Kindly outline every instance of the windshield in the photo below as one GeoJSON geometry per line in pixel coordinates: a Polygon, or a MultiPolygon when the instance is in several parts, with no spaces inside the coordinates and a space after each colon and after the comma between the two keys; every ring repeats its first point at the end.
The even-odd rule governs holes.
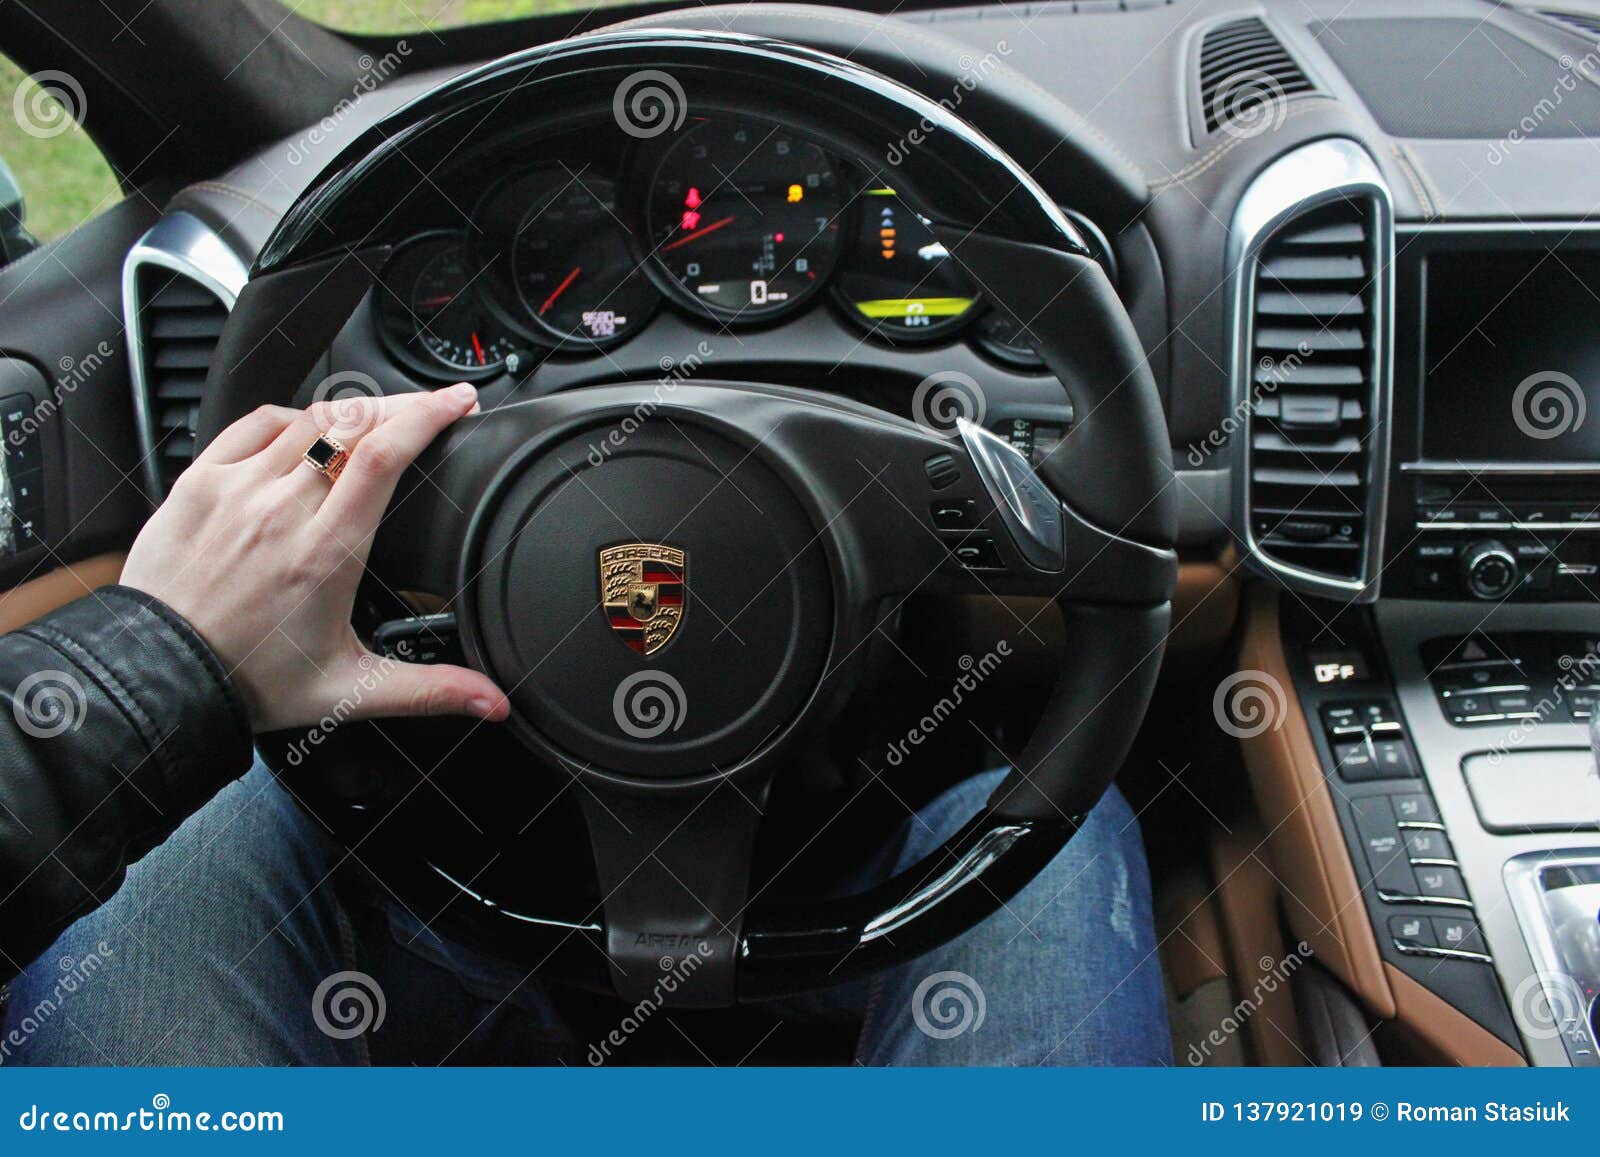
{"type": "Polygon", "coordinates": [[[624,6],[639,0],[287,0],[289,6],[300,15],[340,31],[367,34],[415,33],[575,10],[624,6]]]}

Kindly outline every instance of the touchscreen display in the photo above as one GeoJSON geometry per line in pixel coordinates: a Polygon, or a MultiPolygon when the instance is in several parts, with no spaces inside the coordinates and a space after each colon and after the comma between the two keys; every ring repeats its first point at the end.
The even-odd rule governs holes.
{"type": "Polygon", "coordinates": [[[1600,461],[1600,252],[1499,252],[1431,255],[1427,260],[1423,357],[1423,453],[1428,459],[1474,461],[1600,461]]]}

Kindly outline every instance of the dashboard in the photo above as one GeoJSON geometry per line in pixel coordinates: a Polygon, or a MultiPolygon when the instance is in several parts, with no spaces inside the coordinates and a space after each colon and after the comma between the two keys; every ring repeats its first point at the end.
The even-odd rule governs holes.
{"type": "MultiPolygon", "coordinates": [[[[654,14],[636,26],[713,26],[801,41],[855,59],[948,102],[1016,158],[1072,218],[1123,299],[1163,397],[1181,498],[1180,543],[1189,556],[1213,560],[1228,543],[1268,582],[1295,592],[1273,645],[1243,663],[1270,671],[1309,718],[1300,755],[1263,757],[1251,774],[1292,782],[1294,800],[1326,801],[1326,830],[1294,835],[1310,805],[1289,810],[1277,852],[1289,886],[1304,900],[1341,871],[1353,885],[1306,919],[1350,934],[1317,948],[1373,1009],[1385,1009],[1405,976],[1444,999],[1409,1018],[1425,1026],[1453,1007],[1534,1063],[1588,1063],[1537,1029],[1519,996],[1538,967],[1536,902],[1513,904],[1505,875],[1521,858],[1594,852],[1595,828],[1536,757],[1582,753],[1600,679],[1559,688],[1555,655],[1595,652],[1600,574],[1600,237],[1589,219],[1600,178],[1600,96],[1562,86],[1561,60],[1592,50],[1592,39],[1530,9],[1442,0],[1425,15],[1400,0],[1307,0],[1290,11],[1213,1],[1101,5],[1045,1],[1021,13],[992,6],[905,12],[890,20],[835,10],[795,18],[770,5],[654,14]],[[1247,43],[1296,69],[1293,92],[1267,117],[1229,125],[1206,101],[1206,52],[1247,43]],[[1549,805],[1500,829],[1484,820],[1487,772],[1468,784],[1466,763],[1500,750],[1519,756],[1518,802],[1549,805]],[[1566,93],[1561,124],[1528,136],[1517,119],[1552,90],[1566,93]],[[1404,887],[1381,888],[1381,866],[1401,875],[1404,887]]],[[[372,287],[335,341],[324,370],[360,369],[401,387],[474,379],[488,402],[682,372],[831,389],[906,415],[919,381],[966,378],[987,404],[985,423],[1036,458],[1074,418],[1032,350],[1027,318],[1009,317],[941,245],[891,177],[849,164],[785,125],[711,117],[657,137],[580,125],[567,135],[468,159],[468,178],[413,206],[372,287]]],[[[278,150],[178,193],[126,296],[156,301],[177,269],[231,307],[249,264],[301,188],[278,150]]],[[[163,376],[153,331],[140,390],[149,410],[146,452],[193,408],[192,382],[163,376]]],[[[459,60],[395,80],[325,147],[324,162],[380,116],[455,73],[459,60]]],[[[49,494],[43,524],[63,523],[65,500],[49,494]]],[[[63,455],[47,430],[39,452],[48,465],[63,455]]]]}
{"type": "MultiPolygon", "coordinates": [[[[1028,323],[996,305],[971,273],[937,239],[930,224],[880,174],[863,172],[784,126],[746,119],[700,118],[680,134],[640,142],[618,132],[564,140],[490,183],[464,215],[452,204],[438,220],[393,248],[374,291],[372,320],[385,351],[399,366],[428,380],[487,379],[504,373],[525,374],[550,355],[600,359],[644,332],[662,311],[722,331],[752,331],[781,324],[808,312],[826,312],[861,338],[889,348],[964,343],[998,365],[1028,372],[1043,370],[1028,334],[1028,323]]],[[[1072,214],[1103,266],[1115,273],[1108,241],[1082,214],[1072,214]]]]}

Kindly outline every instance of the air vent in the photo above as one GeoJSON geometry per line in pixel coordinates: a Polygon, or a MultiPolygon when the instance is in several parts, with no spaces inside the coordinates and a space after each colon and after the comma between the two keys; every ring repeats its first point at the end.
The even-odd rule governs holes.
{"type": "Polygon", "coordinates": [[[194,457],[196,428],[207,372],[234,300],[248,277],[244,265],[213,231],[191,214],[179,212],[163,217],[129,252],[123,267],[123,298],[146,487],[153,501],[161,500],[194,457]]]}
{"type": "Polygon", "coordinates": [[[1315,84],[1265,22],[1254,16],[1218,24],[1204,33],[1198,56],[1198,136],[1207,136],[1234,123],[1253,127],[1270,122],[1274,106],[1300,95],[1317,92],[1315,84]]]}
{"type": "Polygon", "coordinates": [[[1600,16],[1581,13],[1545,9],[1539,10],[1537,14],[1547,20],[1562,26],[1590,40],[1600,40],[1600,16]]]}
{"type": "Polygon", "coordinates": [[[155,267],[145,267],[138,274],[143,367],[153,439],[153,449],[162,495],[169,491],[173,482],[194,458],[195,431],[208,368],[228,315],[228,309],[214,293],[182,274],[155,267]]]}
{"type": "Polygon", "coordinates": [[[1339,581],[1360,583],[1363,570],[1374,414],[1378,253],[1370,207],[1354,200],[1334,202],[1292,218],[1263,244],[1255,267],[1249,324],[1248,515],[1256,548],[1274,560],[1339,581]]]}

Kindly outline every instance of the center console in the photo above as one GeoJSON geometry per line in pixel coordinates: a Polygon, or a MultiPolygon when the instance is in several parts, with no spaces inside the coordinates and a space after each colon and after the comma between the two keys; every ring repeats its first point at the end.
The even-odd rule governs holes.
{"type": "Polygon", "coordinates": [[[1243,737],[1245,760],[1269,832],[1290,923],[1377,1017],[1404,1025],[1431,1059],[1486,1064],[1600,1065],[1596,1002],[1600,989],[1600,782],[1588,732],[1600,709],[1600,227],[1590,223],[1395,223],[1386,186],[1362,151],[1325,142],[1286,155],[1261,172],[1241,200],[1232,229],[1235,536],[1244,562],[1290,594],[1252,597],[1239,665],[1289,694],[1281,727],[1243,737]]]}
{"type": "Polygon", "coordinates": [[[1397,243],[1391,437],[1394,471],[1389,492],[1383,594],[1399,597],[1557,602],[1594,600],[1600,566],[1600,230],[1563,225],[1493,228],[1482,225],[1401,229],[1397,243]]]}

